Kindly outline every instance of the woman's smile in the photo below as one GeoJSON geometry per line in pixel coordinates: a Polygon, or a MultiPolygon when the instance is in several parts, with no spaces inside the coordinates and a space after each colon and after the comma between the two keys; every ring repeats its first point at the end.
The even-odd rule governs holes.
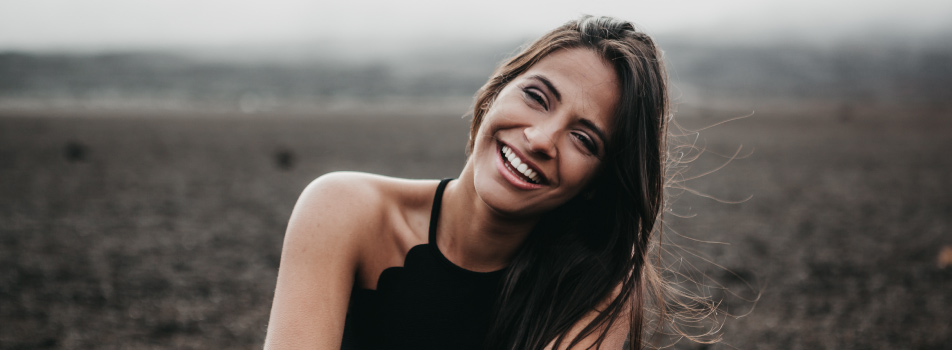
{"type": "Polygon", "coordinates": [[[538,189],[548,182],[540,170],[525,157],[520,157],[519,153],[503,143],[499,143],[499,150],[497,160],[497,167],[501,175],[512,184],[518,188],[526,190],[538,189]]]}

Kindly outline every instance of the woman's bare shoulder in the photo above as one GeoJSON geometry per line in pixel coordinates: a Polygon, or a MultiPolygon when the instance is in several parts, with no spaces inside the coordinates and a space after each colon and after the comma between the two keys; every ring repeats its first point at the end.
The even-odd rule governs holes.
{"type": "Polygon", "coordinates": [[[421,180],[405,179],[360,172],[338,171],[323,175],[312,181],[302,193],[301,199],[308,201],[331,201],[341,205],[360,205],[364,207],[382,205],[412,205],[432,199],[432,190],[439,181],[433,180],[421,180]]]}
{"type": "Polygon", "coordinates": [[[315,202],[347,206],[358,204],[370,204],[383,198],[380,184],[382,176],[372,174],[355,172],[333,172],[321,176],[312,181],[303,191],[298,204],[315,202]]]}
{"type": "Polygon", "coordinates": [[[356,272],[366,247],[365,232],[373,232],[386,218],[387,187],[378,176],[356,173],[332,173],[320,177],[310,183],[301,194],[294,208],[286,230],[267,339],[265,348],[286,348],[290,347],[329,348],[339,347],[348,302],[356,272]]]}
{"type": "Polygon", "coordinates": [[[293,211],[286,231],[265,348],[288,348],[293,347],[326,349],[339,348],[349,297],[359,268],[385,255],[388,245],[394,250],[393,242],[402,243],[401,233],[409,231],[406,217],[419,217],[422,211],[427,210],[436,181],[407,180],[354,172],[335,172],[320,177],[310,183],[302,193],[293,211]],[[376,259],[367,259],[371,251],[376,259]],[[390,225],[402,229],[387,229],[390,225]]]}
{"type": "Polygon", "coordinates": [[[358,232],[379,232],[381,228],[393,227],[402,224],[393,222],[423,211],[432,200],[432,191],[438,181],[432,180],[411,180],[358,172],[333,172],[321,176],[311,182],[303,192],[295,208],[295,212],[301,211],[305,215],[354,229],[358,232]]]}

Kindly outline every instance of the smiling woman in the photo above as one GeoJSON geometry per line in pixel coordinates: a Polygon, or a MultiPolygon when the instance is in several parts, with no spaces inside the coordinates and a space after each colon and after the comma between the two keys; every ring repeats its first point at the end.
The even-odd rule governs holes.
{"type": "Polygon", "coordinates": [[[646,324],[664,324],[664,301],[652,259],[663,203],[666,127],[669,116],[665,76],[659,51],[649,37],[635,30],[630,23],[607,17],[582,17],[547,34],[501,65],[477,94],[468,149],[470,154],[458,180],[407,180],[360,173],[332,173],[315,180],[301,195],[288,225],[266,343],[268,349],[563,349],[620,348],[628,339],[631,349],[643,347],[646,324]]]}

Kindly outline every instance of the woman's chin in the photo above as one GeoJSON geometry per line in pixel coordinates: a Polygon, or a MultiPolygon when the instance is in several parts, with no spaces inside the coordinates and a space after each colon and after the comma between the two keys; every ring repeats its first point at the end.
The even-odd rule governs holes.
{"type": "Polygon", "coordinates": [[[475,182],[476,193],[480,200],[492,211],[501,216],[509,218],[532,218],[540,216],[545,212],[554,208],[556,206],[546,203],[537,201],[538,198],[527,197],[523,194],[508,187],[504,179],[482,179],[477,178],[475,182]]]}
{"type": "Polygon", "coordinates": [[[474,182],[477,195],[484,204],[495,213],[509,217],[528,215],[528,208],[525,200],[519,198],[502,183],[495,181],[500,179],[490,179],[477,177],[474,182]]]}

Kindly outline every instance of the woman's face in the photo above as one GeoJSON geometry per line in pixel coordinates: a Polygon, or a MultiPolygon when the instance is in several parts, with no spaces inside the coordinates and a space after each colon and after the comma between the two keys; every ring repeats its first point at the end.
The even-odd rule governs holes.
{"type": "Polygon", "coordinates": [[[586,49],[567,49],[554,52],[545,57],[502,89],[485,115],[478,129],[471,157],[475,188],[480,198],[498,212],[515,215],[538,215],[567,202],[585,189],[598,172],[611,134],[612,116],[619,99],[619,87],[613,67],[593,51],[586,49]]]}

